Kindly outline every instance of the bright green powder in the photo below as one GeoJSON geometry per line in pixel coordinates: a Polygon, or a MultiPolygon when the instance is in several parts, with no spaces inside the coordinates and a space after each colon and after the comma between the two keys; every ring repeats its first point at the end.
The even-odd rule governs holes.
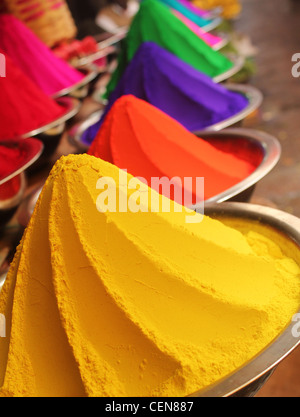
{"type": "Polygon", "coordinates": [[[144,0],[141,4],[139,11],[133,20],[131,26],[127,35],[123,42],[117,68],[113,74],[110,82],[107,88],[106,99],[115,88],[127,65],[131,60],[139,47],[143,42],[150,41],[154,42],[163,48],[169,51],[196,69],[204,73],[213,78],[223,73],[232,68],[233,63],[220,53],[215,51],[186,26],[184,23],[173,14],[169,7],[156,0],[144,0]]]}

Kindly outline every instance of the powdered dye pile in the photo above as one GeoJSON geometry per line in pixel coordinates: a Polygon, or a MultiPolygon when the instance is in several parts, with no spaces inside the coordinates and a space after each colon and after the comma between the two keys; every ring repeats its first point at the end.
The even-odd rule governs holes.
{"type": "Polygon", "coordinates": [[[190,131],[200,131],[236,115],[248,106],[249,100],[242,94],[228,90],[224,86],[214,83],[211,78],[198,71],[175,56],[152,42],[145,42],[140,47],[132,60],[127,67],[118,84],[111,94],[103,116],[99,122],[90,128],[84,133],[82,138],[85,143],[91,144],[95,137],[107,114],[116,100],[122,96],[131,94],[149,103],[163,111],[179,122],[190,131]]]}
{"type": "MultiPolygon", "coordinates": [[[[149,197],[154,192],[114,166],[88,155],[73,155],[61,159],[52,170],[21,243],[0,296],[0,312],[7,318],[7,338],[0,338],[0,396],[184,396],[206,387],[239,368],[270,344],[291,321],[299,306],[299,266],[268,239],[251,231],[245,236],[219,222],[184,209],[170,201],[170,213],[149,212],[149,197]],[[123,197],[127,203],[141,201],[138,213],[106,211],[99,182],[109,178],[117,197],[116,206],[123,197]],[[187,214],[203,222],[191,225],[185,222],[187,214]]],[[[163,197],[157,196],[161,204],[168,201],[163,197]]]]}
{"type": "Polygon", "coordinates": [[[0,15],[0,47],[15,63],[25,74],[29,78],[47,95],[52,96],[67,88],[71,87],[83,79],[84,75],[59,58],[42,42],[38,39],[36,35],[14,16],[6,14],[0,15]]]}
{"type": "Polygon", "coordinates": [[[208,19],[203,16],[203,11],[197,12],[201,9],[196,9],[195,6],[188,6],[187,8],[187,5],[179,1],[175,0],[158,0],[161,2],[166,5],[172,9],[177,11],[200,27],[204,27],[210,24],[211,20],[208,19]]]}
{"type": "Polygon", "coordinates": [[[233,67],[233,63],[223,55],[218,52],[213,50],[206,42],[202,40],[179,19],[176,17],[168,7],[156,0],[144,0],[141,4],[139,11],[136,15],[131,24],[128,34],[124,40],[118,62],[118,66],[113,74],[110,82],[107,87],[106,98],[113,91],[127,66],[134,56],[140,45],[144,42],[150,41],[156,43],[196,69],[206,74],[212,78],[224,73],[233,67]]]}
{"type": "Polygon", "coordinates": [[[185,199],[190,202],[189,206],[203,200],[203,194],[197,195],[195,185],[188,190],[183,188],[184,178],[192,178],[203,177],[205,182],[205,200],[213,197],[230,188],[246,178],[256,169],[255,165],[242,159],[233,153],[222,152],[186,130],[183,126],[153,106],[133,96],[123,96],[116,101],[108,115],[89,151],[90,154],[112,163],[122,169],[127,169],[129,173],[137,177],[144,177],[150,185],[151,178],[156,177],[160,178],[164,177],[177,179],[174,192],[171,196],[179,203],[183,202],[183,197],[185,193],[185,199]]]}
{"type": "MultiPolygon", "coordinates": [[[[1,91],[0,98],[0,139],[11,139],[23,135],[40,128],[56,120],[64,114],[65,109],[61,107],[34,84],[14,63],[6,54],[6,77],[0,79],[0,87],[1,91]]],[[[4,53],[0,48],[0,53],[4,53]]]]}

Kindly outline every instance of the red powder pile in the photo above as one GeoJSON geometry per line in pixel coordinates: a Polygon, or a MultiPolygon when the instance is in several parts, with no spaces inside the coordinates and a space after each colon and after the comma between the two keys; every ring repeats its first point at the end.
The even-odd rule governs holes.
{"type": "MultiPolygon", "coordinates": [[[[152,177],[167,177],[171,179],[177,176],[181,179],[180,183],[184,185],[185,178],[191,178],[204,177],[205,183],[205,200],[215,196],[235,185],[247,177],[255,170],[256,166],[250,162],[240,158],[232,153],[227,153],[220,150],[192,134],[176,121],[155,107],[129,94],[117,100],[106,117],[88,153],[112,163],[122,169],[126,169],[131,175],[145,178],[150,187],[152,177]]],[[[185,190],[193,194],[189,198],[195,204],[202,196],[197,195],[197,190],[194,183],[191,191],[185,190]]],[[[182,197],[178,201],[174,192],[172,197],[180,204],[182,197]]],[[[182,195],[184,191],[182,186],[182,195]]]]}
{"type": "Polygon", "coordinates": [[[0,142],[0,181],[5,178],[12,174],[17,168],[21,166],[23,162],[26,157],[26,149],[18,147],[14,147],[10,148],[11,147],[3,146],[0,142]]]}
{"type": "Polygon", "coordinates": [[[65,110],[43,92],[20,70],[4,52],[0,50],[0,53],[4,54],[6,58],[6,77],[0,78],[0,140],[10,139],[20,135],[26,134],[34,130],[42,127],[54,121],[63,115],[65,110]]]}

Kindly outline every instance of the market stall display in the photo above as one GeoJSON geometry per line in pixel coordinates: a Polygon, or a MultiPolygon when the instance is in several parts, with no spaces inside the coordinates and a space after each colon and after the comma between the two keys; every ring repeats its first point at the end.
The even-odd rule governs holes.
{"type": "Polygon", "coordinates": [[[204,0],[120,0],[116,3],[73,2],[57,1],[4,0],[0,7],[0,397],[173,397],[177,398],[255,396],[281,362],[300,345],[300,334],[296,332],[294,323],[300,312],[300,242],[298,217],[264,205],[252,204],[261,184],[276,173],[275,169],[292,164],[285,153],[282,126],[272,135],[263,130],[264,122],[272,124],[275,120],[262,110],[267,86],[256,87],[255,79],[243,76],[252,49],[249,41],[233,32],[242,8],[240,1],[204,0]],[[84,35],[88,28],[96,32],[84,35]]]}

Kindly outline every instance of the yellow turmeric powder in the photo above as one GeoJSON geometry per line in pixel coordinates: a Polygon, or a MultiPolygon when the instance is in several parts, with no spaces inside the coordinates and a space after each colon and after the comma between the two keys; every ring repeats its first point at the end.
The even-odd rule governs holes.
{"type": "MultiPolygon", "coordinates": [[[[120,169],[89,155],[70,155],[57,162],[48,179],[40,197],[29,225],[25,232],[0,296],[0,313],[5,315],[7,322],[7,338],[0,338],[0,396],[185,396],[207,387],[242,366],[268,345],[289,323],[300,305],[299,267],[293,260],[285,257],[277,246],[256,232],[250,233],[248,238],[238,231],[206,216],[193,224],[186,222],[187,211],[171,202],[171,213],[145,211],[145,206],[150,189],[140,182],[139,191],[128,188],[128,183],[119,180],[120,169]],[[104,211],[104,206],[108,203],[96,186],[103,177],[113,179],[121,193],[126,191],[128,200],[138,192],[141,211],[135,212],[104,211]]],[[[166,197],[159,196],[160,203],[166,202],[166,197]]],[[[190,211],[190,216],[202,216],[190,211]]],[[[127,181],[133,178],[126,174],[127,181]]]]}

